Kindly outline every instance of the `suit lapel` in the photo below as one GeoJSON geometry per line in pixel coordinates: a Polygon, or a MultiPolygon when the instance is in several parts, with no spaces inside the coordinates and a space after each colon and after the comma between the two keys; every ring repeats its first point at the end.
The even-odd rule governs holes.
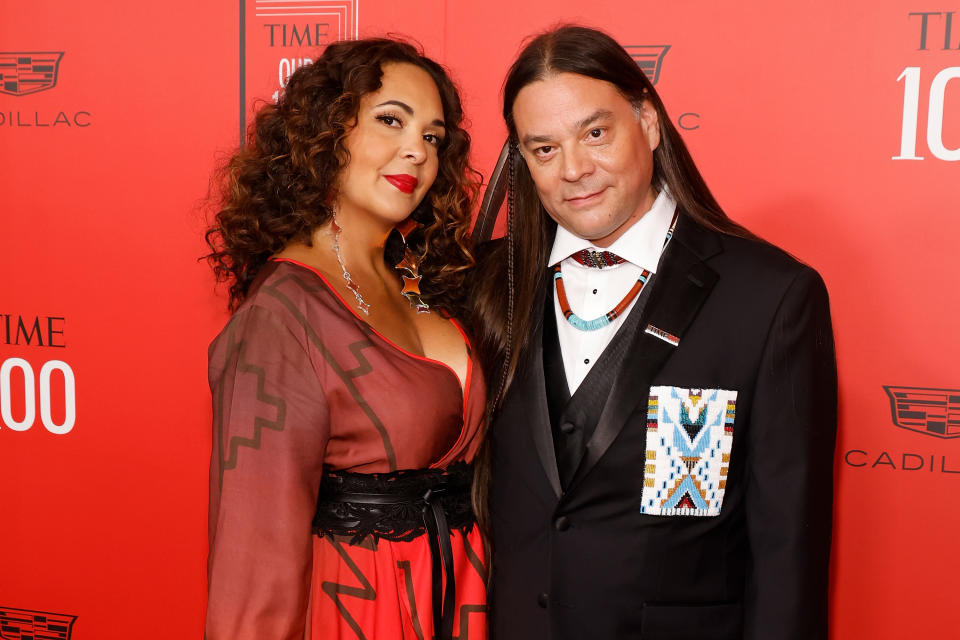
{"type": "MultiPolygon", "coordinates": [[[[537,324],[528,346],[528,350],[524,365],[518,373],[518,377],[511,386],[511,395],[519,396],[518,401],[528,412],[524,418],[525,426],[529,431],[542,466],[551,487],[557,498],[562,494],[553,438],[547,398],[544,368],[543,333],[543,317],[537,324]]],[[[552,282],[548,274],[544,278],[534,308],[543,314],[548,284],[552,282]]]]}
{"type": "Polygon", "coordinates": [[[587,473],[594,467],[623,429],[629,416],[641,402],[645,402],[652,379],[677,347],[665,340],[647,332],[646,328],[650,325],[682,340],[684,333],[695,317],[718,279],[718,275],[702,261],[721,250],[719,240],[713,233],[701,227],[681,214],[673,239],[665,251],[652,285],[651,297],[644,309],[618,377],[614,382],[607,402],[601,414],[595,431],[568,490],[572,490],[587,473]]]}

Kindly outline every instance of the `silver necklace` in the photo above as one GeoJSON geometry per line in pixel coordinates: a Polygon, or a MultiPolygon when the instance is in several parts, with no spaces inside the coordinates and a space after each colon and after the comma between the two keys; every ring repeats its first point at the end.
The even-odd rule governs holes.
{"type": "Polygon", "coordinates": [[[357,306],[365,315],[369,315],[370,309],[370,305],[364,301],[363,297],[357,284],[352,278],[343,261],[340,248],[340,237],[342,229],[337,222],[335,215],[333,215],[331,225],[334,231],[333,245],[333,249],[343,273],[342,274],[348,288],[354,295],[357,302],[357,306]]]}

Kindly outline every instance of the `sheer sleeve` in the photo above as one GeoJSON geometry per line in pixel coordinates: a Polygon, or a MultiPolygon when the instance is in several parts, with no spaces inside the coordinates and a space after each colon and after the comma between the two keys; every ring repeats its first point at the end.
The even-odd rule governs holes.
{"type": "Polygon", "coordinates": [[[213,399],[213,443],[210,471],[209,540],[208,574],[209,592],[205,631],[205,640],[300,640],[304,637],[312,567],[312,523],[328,434],[328,412],[323,390],[304,344],[303,332],[295,322],[285,323],[273,310],[251,305],[237,313],[210,347],[210,381],[213,399]]]}

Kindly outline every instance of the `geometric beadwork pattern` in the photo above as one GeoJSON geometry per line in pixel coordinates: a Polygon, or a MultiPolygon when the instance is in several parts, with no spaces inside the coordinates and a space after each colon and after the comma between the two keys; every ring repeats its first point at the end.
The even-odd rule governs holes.
{"type": "Polygon", "coordinates": [[[648,404],[647,439],[641,512],[645,514],[667,516],[719,516],[726,485],[734,428],[737,391],[714,389],[686,389],[669,386],[651,387],[648,404]]]}

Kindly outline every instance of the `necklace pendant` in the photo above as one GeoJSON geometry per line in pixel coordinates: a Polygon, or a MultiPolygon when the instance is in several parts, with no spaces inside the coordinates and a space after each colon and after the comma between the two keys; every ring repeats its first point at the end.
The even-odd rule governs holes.
{"type": "Polygon", "coordinates": [[[342,275],[345,281],[347,288],[354,294],[357,304],[358,309],[366,315],[369,315],[370,305],[364,301],[359,286],[352,278],[344,263],[340,248],[340,234],[342,229],[337,222],[334,215],[331,224],[331,228],[334,232],[332,247],[342,271],[342,275]]]}
{"type": "Polygon", "coordinates": [[[359,287],[350,277],[349,273],[345,272],[345,276],[347,287],[354,295],[356,299],[358,308],[361,311],[366,315],[369,315],[370,306],[364,300],[360,292],[359,287]]]}

